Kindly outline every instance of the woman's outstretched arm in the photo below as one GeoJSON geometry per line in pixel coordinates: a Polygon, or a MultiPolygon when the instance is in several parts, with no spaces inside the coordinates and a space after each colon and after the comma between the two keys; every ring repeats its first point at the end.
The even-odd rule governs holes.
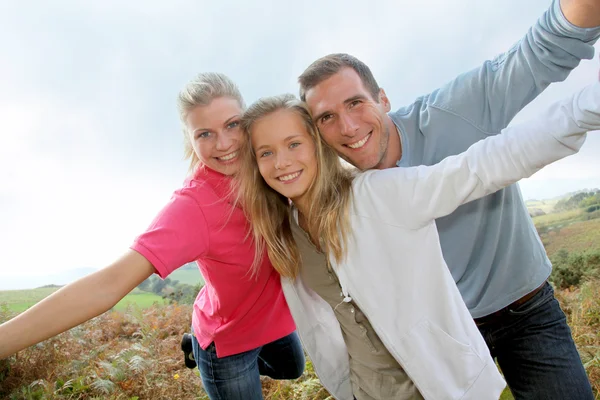
{"type": "Polygon", "coordinates": [[[0,359],[5,358],[27,347],[47,339],[78,325],[108,310],[155,271],[151,263],[140,254],[132,250],[128,250],[126,254],[110,265],[98,271],[65,286],[16,317],[0,325],[0,359]]]}

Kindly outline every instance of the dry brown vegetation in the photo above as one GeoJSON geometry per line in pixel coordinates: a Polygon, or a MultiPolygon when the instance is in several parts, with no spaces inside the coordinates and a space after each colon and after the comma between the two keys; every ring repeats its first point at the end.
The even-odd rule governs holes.
{"type": "MultiPolygon", "coordinates": [[[[127,312],[108,312],[70,331],[20,352],[8,360],[0,361],[0,398],[7,399],[209,399],[203,391],[197,370],[190,370],[184,366],[180,343],[181,335],[190,328],[192,306],[172,305],[157,306],[142,310],[130,307],[127,312]]],[[[295,382],[286,382],[263,379],[263,386],[266,399],[326,399],[330,395],[321,387],[308,362],[305,375],[295,382]]],[[[9,318],[12,313],[5,307],[0,310],[0,323],[9,318]]]]}
{"type": "MultiPolygon", "coordinates": [[[[196,371],[185,368],[179,346],[180,337],[190,326],[191,306],[169,305],[152,307],[144,310],[130,308],[127,313],[109,312],[68,332],[18,353],[0,366],[0,398],[19,399],[207,399],[196,371]]],[[[594,388],[596,398],[600,400],[600,281],[589,281],[576,290],[557,290],[557,296],[567,315],[579,350],[594,388]]],[[[274,381],[267,378],[263,380],[265,398],[273,400],[294,399],[326,399],[330,396],[320,385],[309,362],[304,375],[298,381],[274,381]]],[[[5,307],[0,313],[0,322],[8,318],[10,313],[5,307]]]]}

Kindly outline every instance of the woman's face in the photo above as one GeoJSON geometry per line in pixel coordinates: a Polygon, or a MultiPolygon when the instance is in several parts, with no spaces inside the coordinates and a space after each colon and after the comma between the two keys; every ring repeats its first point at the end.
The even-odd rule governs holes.
{"type": "Polygon", "coordinates": [[[314,142],[306,128],[301,117],[289,110],[279,110],[257,120],[252,129],[251,143],[255,155],[260,173],[265,181],[271,188],[290,199],[297,205],[301,203],[309,188],[316,177],[317,169],[316,151],[314,142]]]}
{"type": "Polygon", "coordinates": [[[215,98],[208,106],[198,106],[191,110],[186,119],[189,138],[195,153],[202,164],[218,172],[228,175],[234,174],[239,169],[239,149],[241,145],[242,133],[239,122],[242,112],[241,106],[236,99],[228,97],[215,98]]]}

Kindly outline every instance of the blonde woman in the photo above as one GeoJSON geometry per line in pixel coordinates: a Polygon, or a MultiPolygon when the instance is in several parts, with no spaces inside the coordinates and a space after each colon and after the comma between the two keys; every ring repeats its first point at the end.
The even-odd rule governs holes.
{"type": "Polygon", "coordinates": [[[244,101],[236,85],[224,74],[202,73],[182,90],[178,99],[181,120],[184,128],[185,154],[190,160],[191,175],[154,219],[147,231],[136,238],[131,248],[118,260],[97,272],[66,286],[20,315],[0,326],[0,359],[82,323],[108,310],[140,283],[154,273],[164,278],[179,267],[195,260],[206,282],[195,301],[192,315],[193,351],[205,389],[211,399],[262,399],[260,375],[267,375],[275,379],[295,379],[302,374],[304,367],[304,354],[296,334],[294,324],[281,289],[280,279],[267,257],[259,256],[261,262],[255,266],[253,275],[248,273],[255,257],[253,244],[247,238],[248,223],[242,210],[232,205],[230,183],[231,177],[239,168],[239,151],[242,141],[240,120],[244,107],[244,101]]]}
{"type": "Polygon", "coordinates": [[[594,84],[548,109],[536,119],[505,129],[502,133],[475,144],[462,154],[448,158],[433,166],[389,169],[355,173],[343,168],[335,152],[324,143],[306,108],[291,95],[265,98],[250,106],[241,121],[249,139],[243,149],[238,191],[252,225],[258,254],[266,247],[275,268],[282,276],[284,291],[304,345],[323,384],[336,399],[497,399],[505,385],[444,261],[434,220],[450,213],[460,205],[488,194],[530,175],[549,163],[576,152],[584,142],[586,131],[600,128],[600,84],[594,84]]]}

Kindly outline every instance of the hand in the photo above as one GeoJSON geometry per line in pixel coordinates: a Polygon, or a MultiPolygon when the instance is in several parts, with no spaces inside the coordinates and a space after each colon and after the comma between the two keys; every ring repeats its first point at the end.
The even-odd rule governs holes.
{"type": "Polygon", "coordinates": [[[590,28],[600,26],[600,0],[560,0],[561,9],[566,19],[574,25],[583,28],[590,28]]]}

